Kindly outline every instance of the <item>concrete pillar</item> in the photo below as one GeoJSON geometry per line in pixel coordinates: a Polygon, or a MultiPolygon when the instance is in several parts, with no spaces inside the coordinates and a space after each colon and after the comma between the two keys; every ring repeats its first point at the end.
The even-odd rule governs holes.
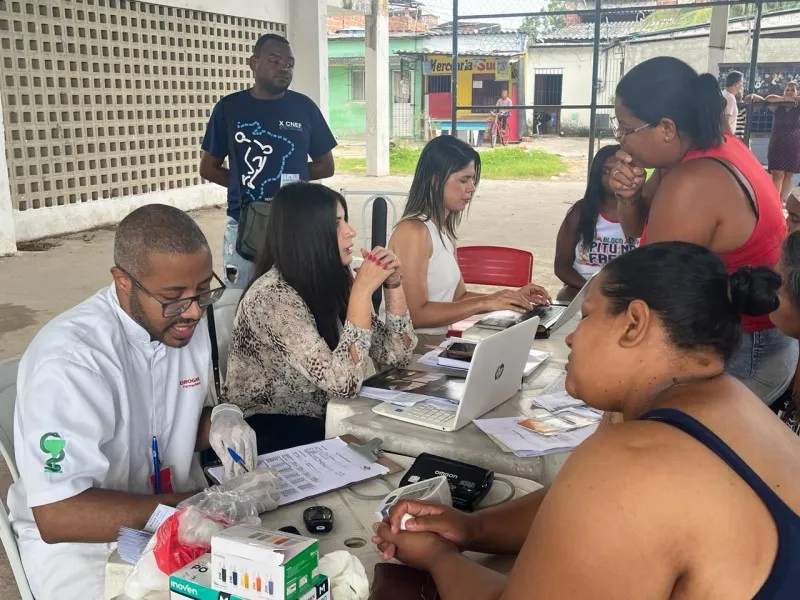
{"type": "Polygon", "coordinates": [[[13,212],[11,193],[6,155],[6,140],[2,106],[2,102],[0,100],[0,256],[13,255],[16,251],[16,243],[15,224],[13,212]]]}
{"type": "Polygon", "coordinates": [[[329,88],[327,34],[326,24],[328,13],[328,0],[295,0],[290,3],[290,14],[288,35],[296,61],[292,89],[308,96],[318,105],[324,116],[328,119],[329,88]]]}
{"type": "Polygon", "coordinates": [[[366,175],[371,176],[384,176],[389,174],[390,83],[389,74],[388,0],[373,0],[372,14],[366,17],[365,55],[366,113],[367,117],[366,130],[367,135],[366,146],[366,175]]]}
{"type": "Polygon", "coordinates": [[[708,72],[716,76],[719,74],[719,64],[724,62],[724,58],[727,38],[729,7],[728,5],[712,6],[712,14],[709,38],[708,63],[708,72]]]}

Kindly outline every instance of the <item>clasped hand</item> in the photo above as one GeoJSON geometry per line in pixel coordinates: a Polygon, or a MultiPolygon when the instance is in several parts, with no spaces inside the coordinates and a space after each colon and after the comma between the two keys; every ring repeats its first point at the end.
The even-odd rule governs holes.
{"type": "Polygon", "coordinates": [[[640,193],[646,179],[646,172],[642,167],[635,165],[633,159],[630,154],[620,149],[616,154],[618,161],[611,171],[610,180],[610,186],[617,196],[626,200],[631,200],[637,197],[640,193]]]}
{"type": "Polygon", "coordinates": [[[410,566],[431,572],[436,561],[449,554],[456,554],[466,549],[472,535],[472,517],[448,506],[408,500],[400,502],[391,509],[388,517],[382,522],[374,524],[372,541],[379,549],[384,560],[395,558],[410,566]],[[405,523],[406,531],[400,531],[401,518],[407,514],[414,516],[405,523]]]}

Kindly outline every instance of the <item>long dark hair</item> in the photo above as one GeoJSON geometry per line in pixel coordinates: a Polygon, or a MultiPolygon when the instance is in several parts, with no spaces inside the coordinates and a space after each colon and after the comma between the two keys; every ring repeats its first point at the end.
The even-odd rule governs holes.
{"type": "Polygon", "coordinates": [[[348,217],[346,201],[340,194],[321,184],[301,182],[283,186],[274,197],[267,227],[265,244],[257,261],[251,284],[275,266],[283,278],[301,297],[314,317],[318,332],[332,350],[338,345],[341,325],[346,317],[352,278],[350,269],[343,265],[339,248],[336,217],[337,203],[343,207],[346,221],[348,217]]]}
{"type": "Polygon", "coordinates": [[[475,186],[480,182],[481,161],[479,153],[468,144],[450,135],[441,135],[427,143],[420,155],[402,219],[422,218],[432,221],[436,226],[440,234],[444,233],[452,240],[457,239],[456,231],[462,216],[460,212],[451,212],[445,216],[444,197],[444,189],[446,181],[453,173],[463,170],[473,161],[475,166],[475,186]]]}
{"type": "Polygon", "coordinates": [[[609,301],[609,311],[613,316],[624,312],[633,300],[641,299],[659,316],[673,345],[684,350],[713,348],[726,360],[735,352],[741,341],[741,315],[761,316],[774,311],[778,305],[777,291],[781,282],[780,276],[768,267],[743,267],[729,275],[722,260],[707,248],[685,242],[661,242],[647,245],[627,253],[608,263],[601,272],[601,292],[609,301]]]}
{"type": "Polygon", "coordinates": [[[723,141],[723,118],[725,103],[715,77],[709,73],[699,74],[690,66],[677,58],[664,56],[650,59],[637,65],[622,78],[616,88],[616,95],[635,116],[647,124],[656,125],[665,118],[674,122],[678,130],[690,136],[695,147],[704,149],[720,145],[723,141]]]}
{"type": "Polygon", "coordinates": [[[578,240],[585,249],[590,249],[596,235],[596,225],[606,194],[602,181],[603,175],[602,171],[607,160],[622,148],[618,145],[610,145],[600,149],[595,156],[590,169],[586,190],[582,199],[570,208],[568,215],[575,210],[580,210],[580,214],[578,226],[578,240]]]}

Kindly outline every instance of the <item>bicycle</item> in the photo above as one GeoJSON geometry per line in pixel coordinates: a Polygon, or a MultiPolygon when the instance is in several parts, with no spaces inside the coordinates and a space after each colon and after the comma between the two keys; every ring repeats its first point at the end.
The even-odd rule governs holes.
{"type": "Polygon", "coordinates": [[[490,143],[492,148],[494,148],[498,139],[504,147],[509,143],[510,131],[507,115],[505,119],[500,120],[498,112],[491,111],[489,121],[491,127],[490,132],[490,143]],[[501,126],[501,121],[503,125],[501,126]]]}

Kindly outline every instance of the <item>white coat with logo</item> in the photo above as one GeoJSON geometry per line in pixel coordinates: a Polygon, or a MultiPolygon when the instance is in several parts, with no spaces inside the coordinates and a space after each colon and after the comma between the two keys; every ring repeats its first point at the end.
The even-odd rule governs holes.
{"type": "Polygon", "coordinates": [[[174,493],[187,492],[204,487],[203,475],[194,453],[201,411],[209,401],[210,345],[206,319],[199,323],[188,346],[174,349],[150,340],[150,335],[122,310],[113,285],[49,322],[37,335],[24,354],[19,367],[14,430],[16,460],[22,477],[9,490],[8,504],[28,580],[37,600],[102,599],[105,564],[114,544],[43,543],[30,508],[69,499],[92,487],[138,494],[153,494],[150,479],[153,469],[151,444],[153,435],[157,437],[162,464],[171,467],[174,493]]]}

